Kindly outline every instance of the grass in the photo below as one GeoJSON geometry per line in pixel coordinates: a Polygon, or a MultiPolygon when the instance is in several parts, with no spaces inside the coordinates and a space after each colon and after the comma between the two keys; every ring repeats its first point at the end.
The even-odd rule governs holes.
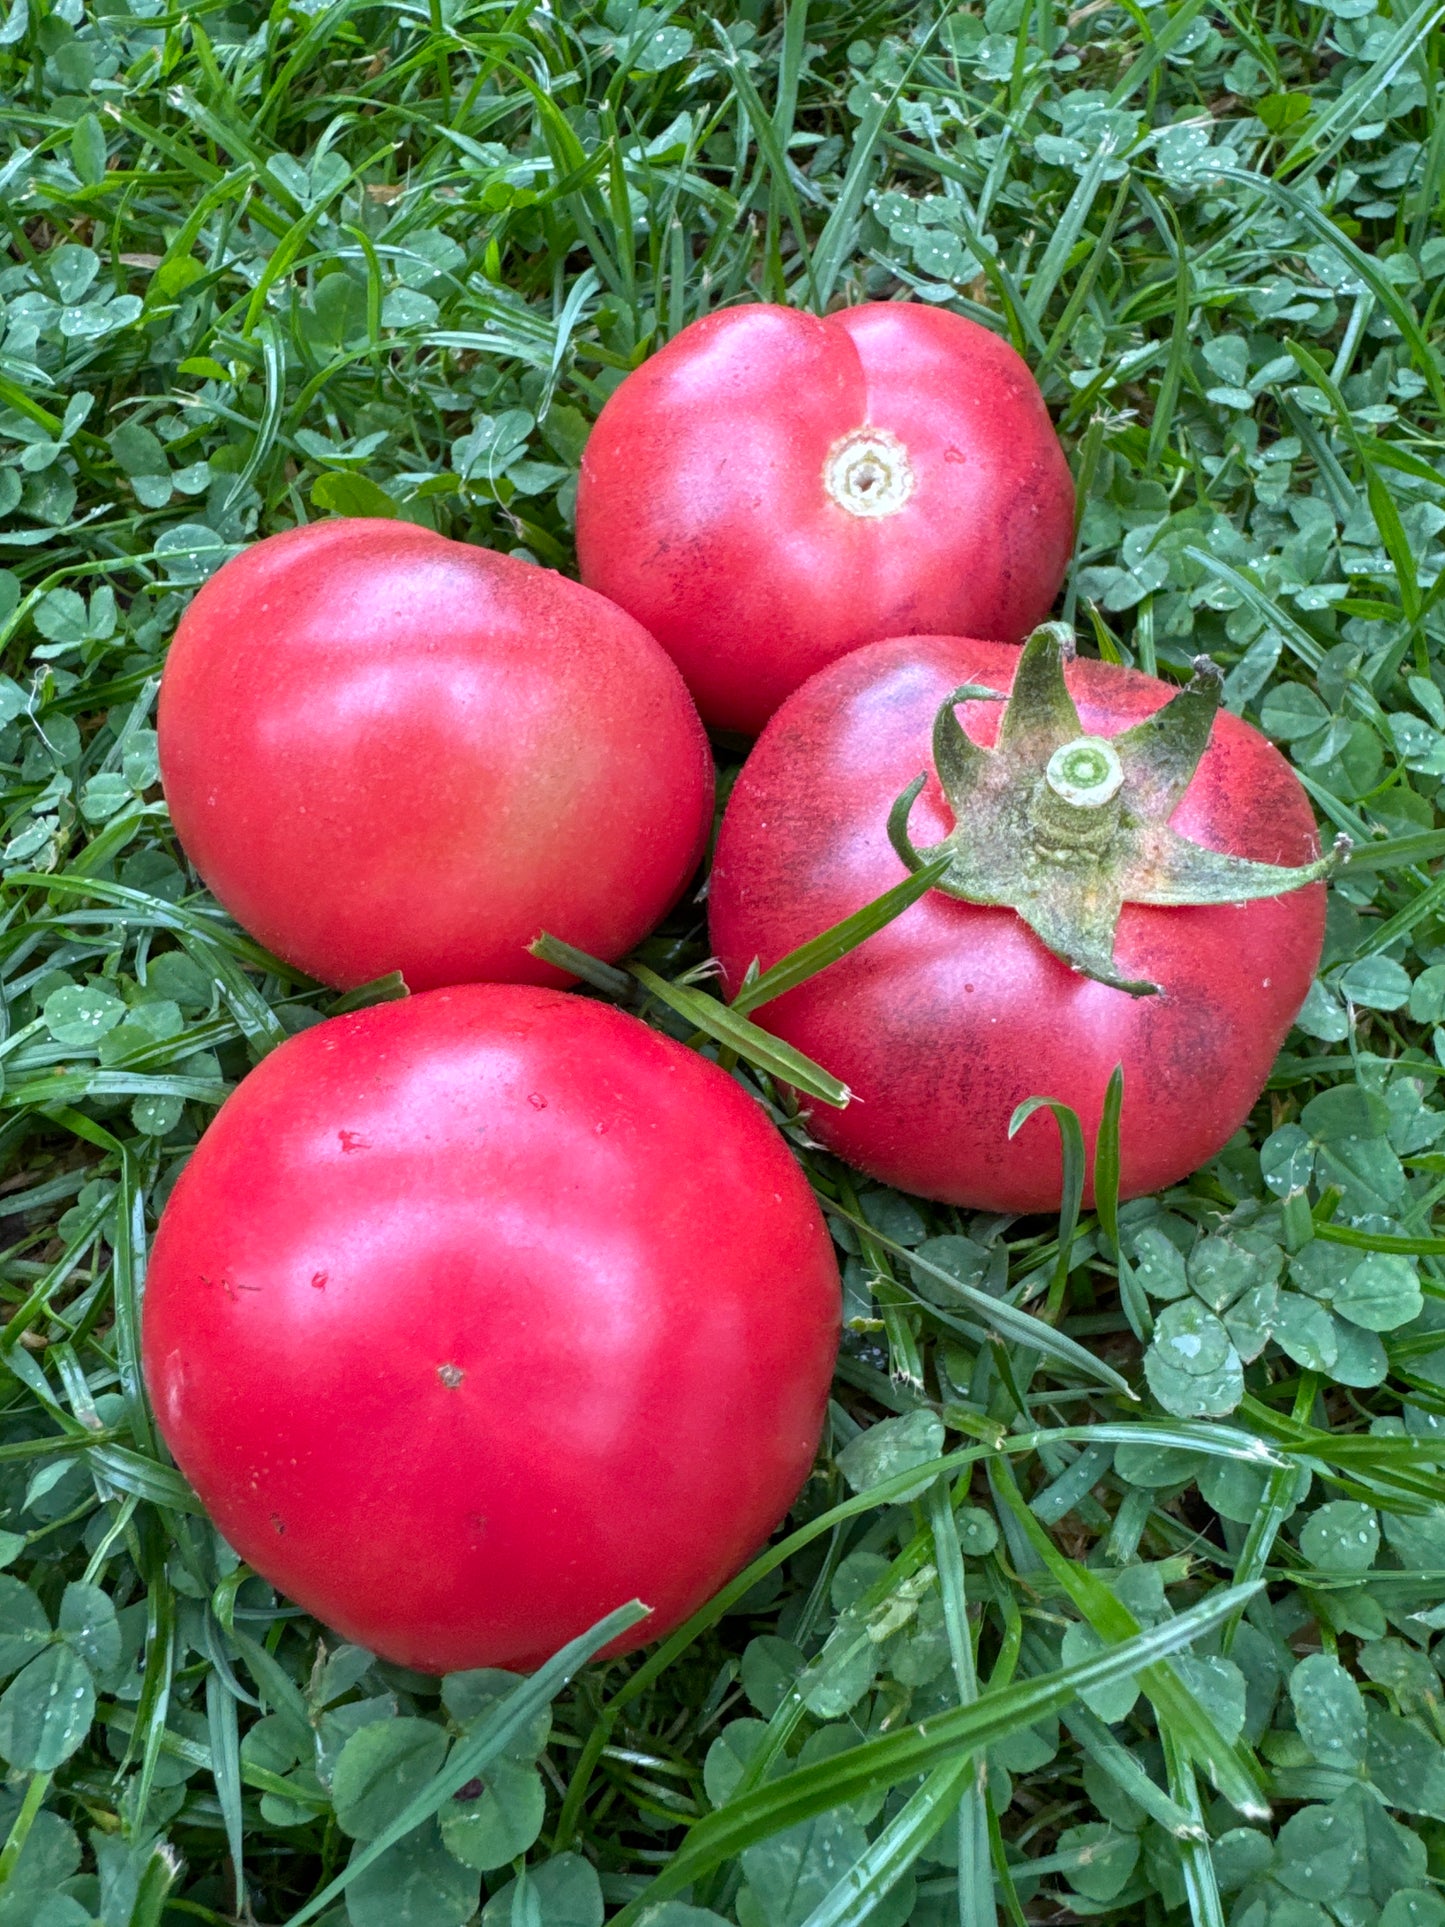
{"type": "MultiPolygon", "coordinates": [[[[0,623],[0,987],[0,1301],[0,1927],[127,1927],[320,1918],[341,1927],[599,1927],[604,1908],[651,1927],[981,1927],[1084,1920],[1205,1927],[1435,1927],[1445,1919],[1445,1608],[1445,1239],[1432,1228],[1445,1188],[1445,790],[1445,403],[1440,0],[990,1],[967,10],[836,0],[649,8],[454,0],[309,6],[10,0],[0,20],[0,623]],[[629,1662],[443,1687],[338,1647],[233,1561],[157,1445],[136,1369],[137,1304],[155,1213],[213,1107],[260,1054],[337,1002],[255,950],[187,874],[157,790],[152,708],[166,641],[192,588],[241,542],[323,513],[394,513],[567,569],[576,460],[601,401],[652,347],[716,306],[757,297],[817,308],[903,294],[947,304],[1011,338],[1039,372],[1074,463],[1082,518],[1064,609],[1097,654],[1179,679],[1203,649],[1227,670],[1227,701],[1286,747],[1319,813],[1360,848],[1334,886],[1325,965],[1247,1132],[1185,1187],[1065,1226],[961,1216],[876,1189],[804,1151],[845,1257],[848,1330],[820,1467],[774,1547],[691,1628],[629,1662]],[[1182,1385],[1173,1340],[1184,1328],[1214,1345],[1215,1369],[1182,1385]]],[[[658,1020],[739,1038],[679,976],[705,955],[690,909],[636,959],[658,1020]]]]}

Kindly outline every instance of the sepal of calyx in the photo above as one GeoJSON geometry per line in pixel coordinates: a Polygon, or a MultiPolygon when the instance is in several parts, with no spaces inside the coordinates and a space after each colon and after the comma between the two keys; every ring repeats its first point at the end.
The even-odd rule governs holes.
{"type": "Polygon", "coordinates": [[[955,828],[936,846],[920,851],[909,840],[908,819],[928,776],[925,771],[897,798],[887,828],[896,852],[914,873],[946,852],[952,861],[934,887],[967,903],[1012,908],[1056,955],[1082,975],[1133,995],[1157,993],[1159,985],[1125,977],[1113,961],[1117,926],[1123,904],[1174,906],[1239,903],[1289,893],[1326,876],[1349,853],[1349,838],[1340,837],[1330,853],[1297,868],[1256,862],[1200,846],[1168,827],[1207,747],[1223,689],[1219,670],[1206,656],[1195,659],[1192,681],[1146,721],[1108,739],[1085,734],[1065,681],[1064,662],[1073,655],[1073,635],[1060,623],[1036,629],[1023,647],[1010,696],[971,683],[954,691],[939,708],[933,728],[933,754],[939,780],[955,819],[955,828]],[[965,734],[955,706],[973,700],[1004,701],[996,747],[984,749],[965,734]]]}

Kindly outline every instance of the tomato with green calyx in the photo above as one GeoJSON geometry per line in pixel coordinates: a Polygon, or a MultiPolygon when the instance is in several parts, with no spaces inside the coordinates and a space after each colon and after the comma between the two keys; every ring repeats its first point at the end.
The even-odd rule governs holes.
{"type": "Polygon", "coordinates": [[[605,406],[584,452],[576,511],[581,577],[638,618],[676,659],[709,726],[754,734],[787,695],[818,669],[856,647],[898,634],[952,631],[1018,642],[1048,613],[1071,554],[1075,499],[1069,470],[1036,381],[1010,345],[972,321],[921,303],[888,301],[818,317],[763,303],[721,311],[692,324],[626,378],[605,406]]]}
{"type": "Polygon", "coordinates": [[[635,1595],[655,1610],[616,1650],[667,1633],[755,1553],[806,1480],[823,1424],[841,1312],[832,1246],[812,1193],[764,1111],[723,1070],[611,1006],[532,986],[463,986],[373,1008],[308,1029],[265,1058],[226,1102],[175,1186],[154,1243],[144,1303],[145,1380],[165,1439],[227,1541],[270,1582],[347,1638],[398,1663],[432,1672],[491,1666],[528,1669],[635,1595]]]}
{"type": "Polygon", "coordinates": [[[840,1113],[812,1112],[811,1128],[826,1146],[871,1175],[918,1194],[987,1210],[1040,1211],[1059,1207],[1062,1167],[1056,1133],[1040,1118],[1009,1137],[1010,1116],[1024,1099],[1042,1094],[1074,1107],[1092,1144],[1113,1066],[1125,1067],[1120,1151],[1122,1195],[1146,1193],[1181,1178],[1217,1152],[1248,1115],[1307,991],[1322,951],[1325,871],[1307,798],[1282,756],[1245,722],[1219,710],[1220,676],[1204,658],[1185,690],[1126,669],[1072,658],[1072,639],[1050,624],[1019,650],[952,637],[899,638],[856,653],[815,677],[778,712],[743,768],[723,821],[709,893],[712,944],[735,991],[755,958],[765,967],[931,863],[943,868],[929,892],[837,963],[749,1015],[845,1080],[859,1100],[840,1113]]]}
{"type": "Polygon", "coordinates": [[[471,980],[567,982],[526,948],[545,929],[606,960],[625,954],[672,905],[700,859],[711,822],[713,769],[702,727],[674,665],[639,625],[603,598],[554,572],[394,520],[329,520],[264,539],[222,566],[185,611],[165,665],[159,701],[159,759],[171,816],[188,857],[227,910],[285,962],[342,989],[400,970],[412,990],[471,980]]]}

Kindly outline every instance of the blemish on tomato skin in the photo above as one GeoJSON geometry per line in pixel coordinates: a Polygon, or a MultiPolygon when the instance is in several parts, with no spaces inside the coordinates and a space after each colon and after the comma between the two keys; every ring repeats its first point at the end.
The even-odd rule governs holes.
{"type": "Polygon", "coordinates": [[[279,1514],[273,1512],[270,1516],[270,1523],[278,1536],[284,1536],[286,1528],[284,1523],[279,1514]]]}
{"type": "Polygon", "coordinates": [[[338,1137],[343,1153],[353,1153],[371,1148],[370,1141],[357,1131],[342,1130],[338,1132],[338,1137]]]}
{"type": "Polygon", "coordinates": [[[547,1098],[540,1093],[535,1092],[528,1095],[527,1102],[533,1108],[540,1111],[547,1108],[547,1098]]]}
{"type": "Polygon", "coordinates": [[[213,1280],[205,1274],[198,1274],[202,1284],[208,1286],[218,1285],[226,1297],[235,1302],[238,1291],[257,1293],[261,1288],[256,1284],[243,1284],[237,1285],[228,1274],[223,1273],[218,1280],[213,1280]]]}
{"type": "Polygon", "coordinates": [[[317,1270],[311,1277],[310,1284],[313,1289],[325,1290],[328,1280],[328,1273],[324,1270],[317,1270]]]}
{"type": "Polygon", "coordinates": [[[465,1377],[465,1373],[463,1369],[453,1363],[444,1363],[437,1368],[437,1375],[443,1385],[449,1389],[453,1389],[461,1385],[465,1377]]]}

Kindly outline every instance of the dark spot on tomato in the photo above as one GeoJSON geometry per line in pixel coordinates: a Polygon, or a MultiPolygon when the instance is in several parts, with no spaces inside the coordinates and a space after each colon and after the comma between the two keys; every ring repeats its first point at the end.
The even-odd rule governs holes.
{"type": "Polygon", "coordinates": [[[532,1108],[539,1110],[547,1108],[547,1099],[541,1093],[534,1093],[529,1094],[527,1101],[532,1108]]]}
{"type": "Polygon", "coordinates": [[[343,1153],[351,1153],[370,1148],[370,1141],[356,1131],[341,1130],[338,1135],[343,1153]]]}
{"type": "Polygon", "coordinates": [[[311,1288],[324,1291],[328,1280],[328,1273],[323,1270],[317,1270],[312,1276],[310,1280],[311,1288]]]}
{"type": "Polygon", "coordinates": [[[438,1376],[444,1386],[450,1389],[458,1386],[462,1383],[465,1376],[463,1369],[452,1363],[445,1363],[438,1367],[438,1376]]]}
{"type": "Polygon", "coordinates": [[[270,1522],[278,1536],[284,1536],[285,1530],[285,1525],[279,1514],[273,1512],[270,1516],[270,1522]]]}
{"type": "Polygon", "coordinates": [[[200,1274],[201,1282],[209,1287],[218,1284],[223,1293],[234,1302],[238,1289],[253,1292],[259,1291],[260,1287],[255,1285],[242,1285],[238,1287],[230,1277],[224,1274],[217,1280],[213,1280],[204,1274],[200,1274]]]}

